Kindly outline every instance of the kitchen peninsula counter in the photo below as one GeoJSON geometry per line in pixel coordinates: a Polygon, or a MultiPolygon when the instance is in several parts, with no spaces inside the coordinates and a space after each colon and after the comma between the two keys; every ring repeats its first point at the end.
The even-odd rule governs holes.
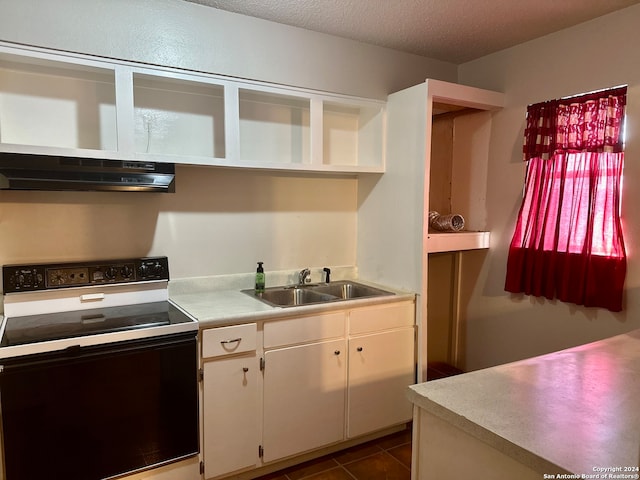
{"type": "Polygon", "coordinates": [[[407,394],[414,405],[414,479],[485,478],[495,480],[505,479],[580,478],[637,478],[640,452],[640,329],[604,340],[529,359],[412,386],[407,394]]]}

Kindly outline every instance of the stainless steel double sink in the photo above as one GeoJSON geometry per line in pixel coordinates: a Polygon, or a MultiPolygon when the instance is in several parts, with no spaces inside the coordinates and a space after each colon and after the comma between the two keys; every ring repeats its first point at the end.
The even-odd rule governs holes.
{"type": "Polygon", "coordinates": [[[267,288],[263,293],[256,293],[255,289],[242,290],[242,292],[252,296],[261,301],[272,306],[281,307],[289,307],[340,301],[362,298],[394,295],[395,293],[350,281],[336,281],[329,283],[273,287],[267,288]]]}

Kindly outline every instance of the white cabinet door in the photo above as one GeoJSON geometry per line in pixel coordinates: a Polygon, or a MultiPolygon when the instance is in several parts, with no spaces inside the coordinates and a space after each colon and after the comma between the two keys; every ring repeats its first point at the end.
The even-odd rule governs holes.
{"type": "Polygon", "coordinates": [[[412,416],[412,407],[405,395],[407,386],[415,383],[414,336],[414,328],[405,328],[349,338],[348,414],[348,437],[351,438],[410,420],[412,416]]]}
{"type": "Polygon", "coordinates": [[[346,343],[344,339],[295,346],[265,352],[264,383],[264,419],[263,432],[264,462],[268,462],[344,440],[344,423],[347,355],[345,351],[346,343]]]}
{"type": "Polygon", "coordinates": [[[253,467],[258,463],[258,399],[257,382],[259,366],[255,351],[247,355],[206,362],[204,366],[203,393],[203,426],[204,440],[203,450],[205,469],[205,478],[211,478],[227,473],[253,467]]]}

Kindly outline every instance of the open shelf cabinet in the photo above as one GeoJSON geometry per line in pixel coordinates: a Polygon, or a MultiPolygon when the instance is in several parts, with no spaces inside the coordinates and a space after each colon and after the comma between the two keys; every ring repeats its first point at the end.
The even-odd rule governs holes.
{"type": "Polygon", "coordinates": [[[117,150],[117,139],[115,69],[92,62],[79,65],[54,59],[47,55],[28,57],[0,50],[0,143],[4,149],[41,153],[47,149],[54,151],[69,151],[89,155],[117,150]]]}
{"type": "Polygon", "coordinates": [[[424,233],[424,268],[427,274],[426,295],[427,364],[447,364],[464,371],[465,296],[469,294],[464,285],[477,276],[476,266],[484,254],[471,252],[485,250],[490,247],[490,232],[486,231],[486,191],[489,157],[489,144],[493,111],[501,105],[503,95],[469,88],[467,94],[456,98],[456,91],[463,92],[459,85],[449,88],[445,85],[435,82],[431,100],[431,142],[427,157],[428,167],[424,181],[428,186],[428,210],[446,214],[453,213],[462,215],[465,219],[465,230],[457,232],[437,232],[426,226],[424,233]]]}
{"type": "Polygon", "coordinates": [[[326,101],[323,105],[322,120],[323,126],[322,163],[326,166],[337,166],[368,167],[379,170],[382,166],[379,161],[384,148],[384,136],[379,133],[384,131],[384,109],[382,105],[363,104],[359,105],[347,105],[341,103],[326,101]]]}
{"type": "MultiPolygon", "coordinates": [[[[422,83],[394,93],[388,97],[386,107],[386,171],[382,178],[360,178],[358,191],[358,273],[376,283],[397,286],[420,294],[416,309],[418,328],[418,381],[427,380],[428,344],[441,342],[450,346],[450,338],[463,338],[456,326],[464,324],[466,297],[477,283],[479,269],[492,243],[486,209],[486,193],[492,118],[504,104],[504,94],[437,80],[429,79],[422,83]],[[441,214],[458,213],[465,217],[465,230],[458,232],[445,233],[429,230],[429,211],[437,211],[441,214]],[[429,325],[430,320],[444,314],[443,325],[429,325]],[[445,338],[437,332],[455,332],[445,338]],[[438,292],[438,286],[447,287],[438,292]]],[[[452,358],[448,352],[439,360],[446,362],[452,358]]]]}
{"type": "Polygon", "coordinates": [[[260,169],[272,169],[326,173],[384,173],[385,102],[308,90],[216,75],[50,51],[0,42],[0,152],[46,154],[260,169]]]}
{"type": "Polygon", "coordinates": [[[311,102],[310,98],[241,88],[239,92],[239,118],[240,162],[244,164],[266,165],[274,163],[293,165],[311,165],[311,102]]]}
{"type": "Polygon", "coordinates": [[[147,74],[133,73],[134,129],[135,153],[178,155],[206,157],[213,159],[222,159],[226,158],[225,143],[225,116],[224,85],[171,78],[165,78],[147,74]]]}

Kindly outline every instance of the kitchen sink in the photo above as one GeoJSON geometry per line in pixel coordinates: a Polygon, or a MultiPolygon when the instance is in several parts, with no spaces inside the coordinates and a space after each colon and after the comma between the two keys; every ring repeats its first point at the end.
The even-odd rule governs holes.
{"type": "Polygon", "coordinates": [[[389,295],[393,295],[393,293],[387,291],[353,282],[349,281],[339,281],[334,283],[319,285],[313,289],[314,291],[334,296],[344,300],[349,299],[389,295]]]}
{"type": "Polygon", "coordinates": [[[361,298],[394,295],[394,293],[384,290],[360,284],[360,283],[349,281],[337,281],[337,282],[308,285],[297,285],[266,288],[263,293],[256,293],[254,289],[242,290],[243,293],[250,295],[272,306],[285,307],[289,307],[332,302],[361,298]]]}
{"type": "Polygon", "coordinates": [[[278,306],[297,306],[309,304],[318,303],[334,300],[335,298],[330,295],[318,293],[308,288],[295,288],[286,287],[280,288],[267,289],[262,293],[256,295],[257,298],[267,303],[278,306]]]}

